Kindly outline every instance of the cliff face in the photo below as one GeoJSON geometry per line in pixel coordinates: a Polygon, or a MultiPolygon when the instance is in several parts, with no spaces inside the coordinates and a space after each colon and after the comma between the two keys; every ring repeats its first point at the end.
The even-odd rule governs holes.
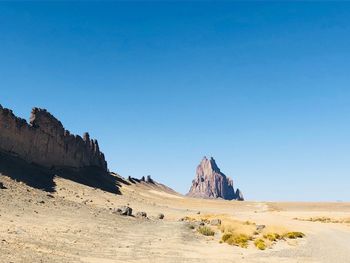
{"type": "Polygon", "coordinates": [[[84,134],[83,138],[77,135],[72,135],[63,127],[62,123],[44,109],[34,108],[31,113],[29,125],[24,119],[16,117],[11,110],[3,108],[0,104],[0,150],[5,153],[17,156],[30,163],[35,163],[49,168],[60,167],[67,167],[80,168],[90,166],[95,166],[107,171],[107,165],[104,155],[100,152],[97,140],[91,140],[88,133],[84,134]]]}
{"type": "Polygon", "coordinates": [[[233,182],[231,178],[226,177],[220,170],[217,165],[214,159],[212,157],[209,161],[205,156],[199,165],[198,165],[195,178],[192,182],[192,185],[187,195],[191,197],[204,198],[222,198],[228,200],[243,200],[243,196],[240,190],[235,191],[233,186],[233,182]]]}

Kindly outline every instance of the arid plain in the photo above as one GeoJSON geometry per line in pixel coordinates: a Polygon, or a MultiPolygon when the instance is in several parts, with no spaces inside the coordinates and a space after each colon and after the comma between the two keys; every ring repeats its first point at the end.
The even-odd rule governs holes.
{"type": "Polygon", "coordinates": [[[1,237],[0,262],[350,262],[350,253],[348,249],[350,245],[350,209],[350,203],[281,203],[195,199],[183,196],[160,184],[151,184],[143,182],[131,183],[114,174],[119,190],[119,194],[93,187],[57,175],[52,180],[52,189],[40,189],[37,179],[35,185],[22,179],[26,178],[25,172],[16,173],[10,169],[10,176],[3,172],[0,177],[0,181],[4,187],[0,191],[0,233],[1,237]],[[265,250],[259,250],[252,239],[248,241],[248,247],[244,248],[222,242],[222,227],[226,222],[232,223],[233,231],[249,231],[249,228],[264,227],[260,235],[276,232],[300,231],[306,235],[302,238],[293,239],[283,238],[269,243],[265,250]],[[208,222],[205,218],[221,219],[221,226],[208,224],[214,232],[214,236],[205,236],[198,232],[201,221],[208,222]],[[114,213],[115,208],[124,205],[132,207],[134,216],[140,211],[146,212],[148,217],[124,216],[114,213]],[[334,222],[311,222],[309,218],[330,218],[334,222]],[[165,216],[163,220],[157,218],[160,212],[165,216]]]}

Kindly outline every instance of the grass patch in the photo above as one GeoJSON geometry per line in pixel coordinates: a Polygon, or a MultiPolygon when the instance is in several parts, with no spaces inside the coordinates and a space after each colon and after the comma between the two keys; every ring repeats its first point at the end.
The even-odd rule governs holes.
{"type": "Polygon", "coordinates": [[[305,235],[304,233],[300,232],[287,232],[289,233],[285,233],[283,236],[283,237],[291,239],[303,238],[305,235]]]}
{"type": "Polygon", "coordinates": [[[221,220],[221,225],[211,227],[207,225],[198,227],[197,231],[203,235],[208,236],[214,236],[216,228],[223,233],[219,242],[243,248],[247,248],[249,244],[253,245],[260,250],[264,250],[273,246],[277,242],[281,242],[287,239],[294,239],[301,238],[305,236],[302,232],[289,232],[289,230],[282,226],[270,225],[272,226],[266,226],[262,229],[258,231],[256,222],[246,221],[241,221],[233,218],[233,217],[226,214],[198,214],[184,217],[184,221],[188,221],[192,226],[194,222],[198,223],[203,222],[208,224],[212,220],[217,219],[221,220]]]}
{"type": "Polygon", "coordinates": [[[350,219],[349,218],[337,219],[332,218],[328,217],[313,217],[306,219],[298,218],[294,218],[295,220],[304,221],[316,222],[327,223],[343,223],[348,224],[350,223],[350,219]]]}
{"type": "Polygon", "coordinates": [[[232,233],[224,233],[226,234],[222,235],[222,241],[225,242],[230,238],[232,237],[232,233]]]}
{"type": "Polygon", "coordinates": [[[198,232],[206,236],[213,236],[215,235],[215,231],[213,231],[210,227],[206,226],[201,226],[198,228],[198,232]]]}
{"type": "Polygon", "coordinates": [[[276,241],[282,238],[281,235],[280,235],[277,233],[268,233],[262,236],[264,237],[264,238],[269,240],[270,241],[276,241]]]}
{"type": "Polygon", "coordinates": [[[222,241],[230,245],[239,246],[237,247],[246,248],[248,247],[248,241],[253,239],[247,235],[241,234],[225,233],[222,237],[222,241]]]}
{"type": "Polygon", "coordinates": [[[264,240],[262,239],[257,239],[254,241],[254,245],[260,250],[265,250],[266,248],[266,244],[264,240]]]}

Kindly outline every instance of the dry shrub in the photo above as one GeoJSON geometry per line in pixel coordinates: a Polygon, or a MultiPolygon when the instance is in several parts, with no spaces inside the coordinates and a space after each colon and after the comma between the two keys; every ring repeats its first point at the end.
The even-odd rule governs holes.
{"type": "MultiPolygon", "coordinates": [[[[214,219],[221,219],[221,225],[216,227],[223,233],[221,238],[220,243],[225,243],[243,248],[247,248],[251,240],[257,249],[264,250],[280,240],[285,239],[293,239],[300,238],[304,237],[304,234],[300,232],[290,232],[283,227],[275,226],[267,226],[261,231],[257,231],[256,227],[256,223],[248,221],[241,221],[233,219],[231,216],[226,215],[208,214],[203,215],[196,215],[189,217],[185,217],[186,221],[193,222],[205,222],[207,223],[214,219]]],[[[204,235],[208,236],[212,236],[216,233],[213,229],[207,226],[203,226],[198,228],[198,232],[204,235]]]]}
{"type": "Polygon", "coordinates": [[[270,241],[276,241],[282,238],[282,236],[280,234],[276,233],[268,233],[262,236],[264,237],[264,238],[270,241]]]}
{"type": "Polygon", "coordinates": [[[284,234],[283,237],[291,239],[303,238],[305,235],[304,233],[300,232],[288,232],[284,234]]]}
{"type": "Polygon", "coordinates": [[[198,228],[198,232],[206,236],[213,236],[215,235],[215,231],[213,231],[210,227],[206,226],[201,226],[198,228]]]}
{"type": "Polygon", "coordinates": [[[294,218],[295,220],[304,221],[316,222],[327,223],[343,223],[347,224],[350,223],[350,218],[335,219],[335,218],[326,217],[322,216],[324,217],[313,217],[305,219],[299,218],[294,218]]]}
{"type": "Polygon", "coordinates": [[[265,241],[262,239],[256,239],[254,242],[254,244],[257,248],[261,250],[265,250],[267,246],[266,245],[265,241]]]}
{"type": "Polygon", "coordinates": [[[247,248],[248,246],[248,241],[252,239],[252,238],[246,235],[242,234],[237,234],[227,233],[222,236],[222,241],[230,245],[238,246],[243,248],[247,248]]]}

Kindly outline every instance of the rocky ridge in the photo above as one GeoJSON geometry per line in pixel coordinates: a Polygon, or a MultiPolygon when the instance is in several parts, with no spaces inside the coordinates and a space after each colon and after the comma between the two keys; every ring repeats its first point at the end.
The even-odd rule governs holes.
{"type": "Polygon", "coordinates": [[[205,156],[197,167],[195,179],[192,181],[192,185],[187,195],[187,196],[199,198],[220,198],[228,200],[244,200],[242,192],[238,188],[235,192],[233,185],[233,182],[231,178],[227,177],[220,170],[215,161],[212,157],[208,160],[205,156]]]}
{"type": "Polygon", "coordinates": [[[91,166],[95,166],[107,171],[107,163],[103,154],[100,150],[97,140],[92,140],[88,133],[84,133],[83,138],[78,135],[73,135],[67,130],[65,130],[61,122],[44,109],[34,108],[32,110],[29,124],[26,120],[16,117],[11,110],[4,108],[0,104],[0,151],[23,159],[29,163],[33,163],[50,168],[59,168],[63,167],[80,168],[91,166]]]}

